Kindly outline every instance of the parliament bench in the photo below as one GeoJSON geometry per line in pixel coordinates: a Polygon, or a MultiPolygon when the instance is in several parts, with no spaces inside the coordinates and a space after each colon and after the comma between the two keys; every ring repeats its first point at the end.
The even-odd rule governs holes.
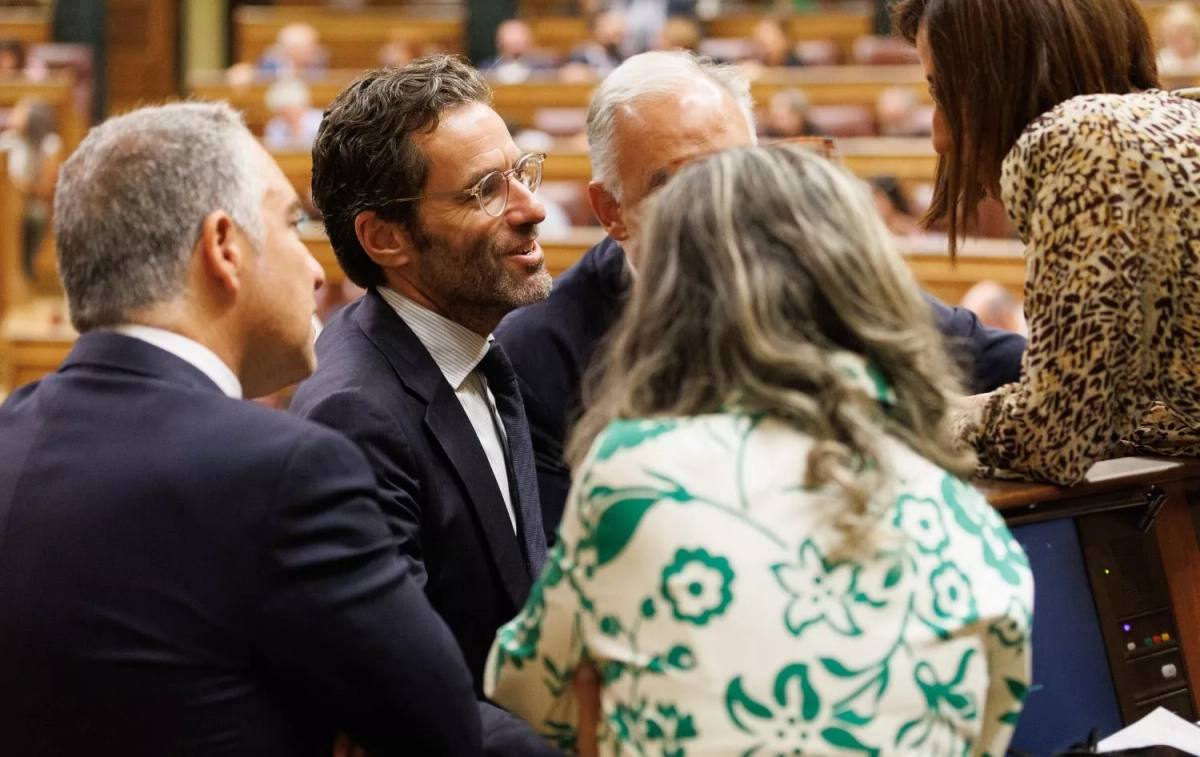
{"type": "MultiPolygon", "coordinates": [[[[378,65],[378,48],[394,39],[433,45],[450,52],[463,52],[464,19],[457,11],[407,7],[329,8],[314,3],[291,6],[283,4],[267,7],[241,7],[235,13],[235,61],[253,63],[273,44],[279,29],[289,23],[304,22],[316,30],[334,68],[366,69],[378,65]]],[[[822,10],[814,12],[784,14],[782,18],[785,33],[792,44],[827,40],[836,47],[842,60],[850,60],[855,41],[872,33],[872,14],[859,10],[822,10]]],[[[550,53],[565,55],[590,36],[586,20],[577,16],[526,14],[525,20],[531,25],[536,47],[550,53]]],[[[772,14],[764,12],[743,12],[710,18],[701,23],[705,38],[726,39],[748,38],[759,21],[772,14]]],[[[1168,1],[1155,1],[1141,4],[1153,31],[1168,1]]]]}
{"type": "MultiPolygon", "coordinates": [[[[813,105],[861,105],[873,108],[880,94],[893,86],[911,89],[922,103],[931,103],[927,82],[919,66],[834,66],[807,68],[766,70],[751,83],[755,103],[764,107],[772,96],[782,89],[795,88],[802,90],[813,105]]],[[[533,128],[538,112],[548,109],[586,109],[590,102],[596,82],[563,82],[552,77],[515,84],[493,84],[494,109],[509,123],[526,128],[533,128]]],[[[189,89],[194,96],[207,100],[225,100],[243,112],[252,132],[261,135],[271,116],[264,98],[272,82],[260,79],[242,87],[228,84],[224,72],[195,72],[189,78],[189,89]]],[[[353,70],[332,70],[323,76],[308,79],[313,106],[322,109],[363,72],[353,70]]]]}
{"type": "MultiPolygon", "coordinates": [[[[928,138],[886,138],[864,137],[840,139],[836,142],[841,164],[856,175],[865,178],[889,176],[901,181],[928,183],[933,181],[936,171],[937,157],[928,138]]],[[[586,183],[591,180],[592,172],[588,153],[569,145],[557,145],[548,152],[544,168],[544,179],[548,182],[573,182],[586,183]]],[[[298,193],[303,197],[310,190],[312,169],[311,152],[304,150],[273,151],[272,155],[298,193]]]]}
{"type": "Polygon", "coordinates": [[[407,9],[378,8],[364,9],[317,7],[266,7],[244,6],[235,10],[234,21],[235,40],[234,61],[244,63],[256,63],[267,49],[274,45],[278,31],[290,23],[307,23],[318,32],[321,46],[328,52],[330,67],[360,70],[378,67],[380,46],[395,40],[404,40],[414,44],[432,44],[448,52],[463,52],[463,19],[457,10],[437,12],[419,12],[407,9]]]}
{"type": "Polygon", "coordinates": [[[64,155],[68,154],[78,146],[86,134],[89,122],[88,116],[77,108],[75,83],[69,75],[53,74],[43,80],[33,81],[24,78],[0,75],[0,108],[11,108],[21,99],[32,98],[44,102],[55,111],[55,130],[63,141],[64,155]]]}
{"type": "MultiPolygon", "coordinates": [[[[423,44],[431,43],[449,52],[461,52],[463,48],[464,19],[455,11],[433,12],[426,9],[377,7],[362,9],[343,9],[304,5],[290,7],[277,5],[270,7],[242,7],[235,12],[235,61],[253,63],[273,44],[279,29],[290,23],[302,22],[311,25],[317,32],[332,67],[360,69],[377,66],[379,47],[397,38],[423,44]]],[[[825,11],[790,15],[784,21],[785,32],[792,43],[821,40],[833,42],[846,60],[856,39],[871,33],[871,16],[864,12],[825,11]]],[[[536,48],[563,56],[590,36],[586,20],[576,16],[535,16],[526,19],[532,28],[536,48]]],[[[746,38],[765,14],[758,13],[716,17],[701,23],[705,36],[716,38],[746,38]]]]}
{"type": "Polygon", "coordinates": [[[16,8],[0,8],[0,39],[14,39],[20,41],[27,50],[32,46],[48,42],[51,38],[51,28],[49,11],[43,8],[20,7],[16,8]]]}
{"type": "MultiPolygon", "coordinates": [[[[949,259],[946,239],[938,237],[896,238],[895,243],[924,289],[947,302],[956,303],[973,284],[985,279],[998,281],[1020,298],[1024,279],[1023,246],[1012,240],[967,239],[960,247],[957,260],[949,259]]],[[[50,307],[55,300],[41,299],[19,310],[19,318],[7,320],[0,341],[0,363],[7,353],[9,366],[0,375],[0,388],[12,389],[55,369],[70,348],[74,336],[65,322],[65,307],[50,307]]],[[[543,235],[540,239],[548,269],[555,277],[578,261],[586,251],[605,236],[599,227],[578,227],[559,237],[543,235]]],[[[322,267],[329,282],[339,283],[345,279],[326,235],[319,226],[302,234],[303,241],[322,267]]]]}

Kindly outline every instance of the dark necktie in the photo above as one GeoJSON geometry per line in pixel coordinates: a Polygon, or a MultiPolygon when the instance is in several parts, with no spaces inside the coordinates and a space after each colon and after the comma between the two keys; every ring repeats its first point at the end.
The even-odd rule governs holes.
{"type": "Polygon", "coordinates": [[[527,565],[534,580],[539,577],[546,560],[547,550],[542,522],[534,456],[529,428],[515,373],[509,360],[500,345],[493,342],[478,367],[482,373],[495,400],[497,410],[504,425],[507,441],[510,491],[525,549],[527,565]]]}

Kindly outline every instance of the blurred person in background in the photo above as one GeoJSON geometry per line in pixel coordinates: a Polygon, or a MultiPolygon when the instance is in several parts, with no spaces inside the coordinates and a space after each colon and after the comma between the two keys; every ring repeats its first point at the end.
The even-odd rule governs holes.
{"type": "Polygon", "coordinates": [[[525,81],[535,72],[555,69],[555,63],[535,50],[533,32],[527,23],[518,19],[509,19],[500,24],[496,33],[496,42],[497,56],[482,62],[478,65],[479,70],[487,77],[501,83],[511,84],[525,81]]]}
{"type": "Polygon", "coordinates": [[[0,150],[7,153],[9,178],[22,197],[22,268],[30,282],[35,279],[35,261],[44,239],[51,219],[54,190],[63,148],[62,140],[55,132],[53,110],[47,103],[31,99],[23,99],[17,103],[10,116],[8,129],[0,134],[0,150]]]}
{"type": "Polygon", "coordinates": [[[283,78],[290,77],[309,77],[323,75],[327,69],[327,52],[320,46],[318,33],[314,27],[305,23],[290,23],[281,28],[277,34],[276,43],[264,53],[258,64],[259,73],[266,76],[283,78]]]}
{"type": "Polygon", "coordinates": [[[762,18],[755,26],[751,38],[751,53],[748,62],[756,63],[765,68],[792,67],[802,66],[803,63],[796,53],[794,47],[789,41],[783,23],[775,17],[762,18]]]}
{"type": "Polygon", "coordinates": [[[908,87],[888,87],[878,97],[876,103],[876,115],[877,131],[880,136],[893,137],[929,137],[932,127],[932,112],[923,108],[915,91],[908,87]]]}
{"type": "Polygon", "coordinates": [[[651,49],[658,50],[686,50],[694,53],[698,51],[702,38],[702,34],[699,24],[693,19],[681,16],[672,16],[667,18],[654,41],[651,49]]]}
{"type": "Polygon", "coordinates": [[[20,40],[8,38],[0,39],[0,76],[18,76],[23,74],[25,70],[26,58],[25,47],[20,40]]]}
{"type": "Polygon", "coordinates": [[[1200,15],[1192,4],[1187,2],[1177,2],[1167,7],[1159,21],[1159,36],[1163,46],[1158,53],[1157,63],[1163,74],[1200,72],[1200,15]]]}
{"type": "Polygon", "coordinates": [[[379,51],[379,65],[384,68],[397,68],[405,65],[417,57],[415,46],[408,38],[397,35],[393,35],[392,39],[382,45],[379,51]]]}
{"type": "Polygon", "coordinates": [[[273,115],[265,127],[264,142],[269,150],[309,150],[316,138],[322,118],[322,111],[311,106],[310,90],[304,82],[298,79],[287,79],[276,82],[268,89],[265,96],[266,106],[273,115]]]}
{"type": "Polygon", "coordinates": [[[595,75],[601,77],[605,76],[622,63],[625,57],[622,46],[626,35],[627,26],[625,17],[621,12],[614,10],[607,10],[592,15],[590,23],[590,39],[573,49],[566,64],[574,66],[585,66],[595,75]]]}
{"type": "Polygon", "coordinates": [[[1028,330],[1024,317],[1022,305],[1008,289],[995,281],[985,280],[973,285],[962,298],[961,306],[975,312],[983,323],[989,327],[998,328],[1026,335],[1028,330]]]}
{"type": "Polygon", "coordinates": [[[764,122],[764,136],[771,138],[791,138],[803,136],[819,136],[820,132],[809,120],[810,103],[808,97],[801,89],[789,88],[778,91],[770,99],[764,122]]]}

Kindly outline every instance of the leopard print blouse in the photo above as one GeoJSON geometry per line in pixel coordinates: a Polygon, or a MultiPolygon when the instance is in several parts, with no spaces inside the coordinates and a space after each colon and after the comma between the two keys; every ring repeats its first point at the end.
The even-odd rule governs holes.
{"type": "Polygon", "coordinates": [[[1083,96],[1064,102],[1029,125],[1005,159],[1002,174],[1003,201],[1026,246],[1025,309],[1030,334],[1020,382],[1000,388],[966,418],[959,431],[977,451],[983,475],[1039,479],[1064,484],[1079,482],[1094,462],[1132,452],[1200,456],[1200,172],[1200,104],[1159,90],[1126,95],[1083,96]]]}

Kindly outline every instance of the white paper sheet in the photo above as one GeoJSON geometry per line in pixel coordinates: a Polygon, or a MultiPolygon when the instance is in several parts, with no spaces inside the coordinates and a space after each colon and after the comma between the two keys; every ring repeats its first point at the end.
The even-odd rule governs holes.
{"type": "Polygon", "coordinates": [[[1099,742],[1098,749],[1100,753],[1159,745],[1174,747],[1194,755],[1200,755],[1200,728],[1160,707],[1135,723],[1099,742]]]}

